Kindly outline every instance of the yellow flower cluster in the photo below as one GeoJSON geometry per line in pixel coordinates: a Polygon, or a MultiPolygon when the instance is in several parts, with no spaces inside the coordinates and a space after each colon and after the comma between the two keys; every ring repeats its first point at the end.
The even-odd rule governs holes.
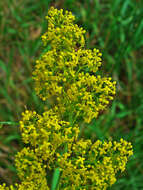
{"type": "Polygon", "coordinates": [[[15,165],[17,169],[18,173],[18,176],[21,181],[21,184],[16,184],[13,186],[12,184],[10,187],[6,187],[6,184],[0,185],[0,190],[50,190],[48,186],[46,177],[47,175],[46,170],[46,166],[43,162],[42,159],[35,154],[34,150],[28,147],[26,148],[25,148],[21,151],[17,153],[15,160],[15,165]]]}
{"type": "Polygon", "coordinates": [[[63,115],[63,113],[67,114],[72,112],[73,116],[76,120],[81,119],[88,123],[94,118],[96,118],[101,110],[105,109],[109,102],[115,94],[115,89],[116,81],[112,82],[111,78],[106,77],[102,77],[97,74],[98,69],[101,65],[101,54],[98,49],[88,50],[84,49],[84,35],[85,31],[77,26],[74,22],[75,19],[71,12],[66,11],[64,15],[62,10],[57,10],[52,7],[49,11],[47,18],[48,22],[48,30],[42,37],[44,44],[50,43],[50,50],[44,53],[36,62],[35,69],[33,73],[33,78],[35,81],[35,89],[40,98],[45,101],[46,100],[53,97],[56,101],[56,109],[59,111],[58,114],[63,115]],[[60,113],[62,109],[62,114],[60,113]]]}
{"type": "Polygon", "coordinates": [[[56,160],[56,155],[54,154],[58,153],[63,152],[68,143],[72,143],[72,142],[76,141],[79,133],[79,128],[77,125],[73,126],[71,126],[69,122],[63,121],[61,121],[57,115],[51,110],[45,112],[41,115],[37,114],[34,110],[34,112],[26,110],[22,115],[23,115],[22,119],[20,122],[20,129],[22,136],[23,141],[25,144],[29,144],[34,150],[35,154],[43,160],[49,161],[48,162],[48,168],[50,169],[53,167],[56,160]]]}
{"type": "Polygon", "coordinates": [[[0,186],[0,190],[50,190],[51,184],[48,177],[58,168],[60,172],[60,178],[58,185],[58,190],[97,190],[106,189],[116,182],[116,175],[118,171],[123,172],[129,157],[133,154],[131,143],[127,142],[122,139],[118,142],[102,142],[98,140],[93,143],[91,140],[80,139],[79,136],[80,131],[79,120],[83,120],[87,123],[91,122],[93,118],[96,118],[101,110],[105,109],[111,99],[112,100],[115,93],[115,84],[110,77],[102,77],[97,73],[98,69],[101,65],[101,54],[98,49],[88,50],[84,49],[85,42],[84,37],[85,31],[74,23],[75,18],[72,13],[67,11],[63,14],[63,10],[58,10],[52,7],[49,11],[46,18],[48,21],[48,31],[41,37],[45,46],[50,45],[50,50],[44,53],[39,60],[36,61],[35,69],[33,73],[33,77],[35,81],[35,89],[40,98],[44,101],[51,98],[55,101],[49,110],[39,114],[35,111],[26,110],[22,114],[22,118],[20,122],[20,131],[22,135],[22,139],[26,147],[16,154],[15,163],[21,183],[8,187],[4,184],[0,186]]]}
{"type": "Polygon", "coordinates": [[[41,115],[37,114],[34,110],[34,112],[26,110],[26,112],[22,114],[22,119],[20,122],[20,130],[22,134],[23,142],[29,145],[30,147],[25,148],[16,155],[15,163],[21,183],[11,187],[0,186],[0,190],[13,190],[15,189],[22,190],[26,189],[31,190],[47,190],[49,189],[46,178],[48,174],[46,171],[50,171],[59,168],[61,172],[61,176],[59,184],[59,189],[67,189],[78,190],[85,189],[98,190],[105,189],[110,186],[116,182],[116,173],[119,171],[123,172],[125,168],[128,159],[133,153],[131,144],[122,139],[118,142],[114,141],[113,144],[111,141],[107,142],[102,142],[98,140],[92,144],[91,140],[77,139],[80,131],[78,126],[71,127],[69,123],[70,122],[60,121],[57,115],[51,110],[45,112],[41,115]]]}
{"type": "Polygon", "coordinates": [[[84,46],[85,42],[83,35],[86,32],[83,29],[78,27],[78,25],[74,24],[73,23],[75,19],[71,12],[67,11],[63,14],[63,9],[59,10],[58,10],[53,7],[52,6],[48,12],[48,16],[47,14],[46,18],[48,22],[48,29],[46,33],[42,36],[42,38],[44,45],[50,44],[51,48],[59,50],[63,49],[64,50],[72,50],[72,49],[77,47],[77,45],[84,46]]]}
{"type": "Polygon", "coordinates": [[[62,155],[62,156],[58,154],[58,165],[62,173],[60,183],[60,189],[69,189],[76,190],[85,189],[98,190],[105,189],[110,186],[116,182],[116,178],[115,174],[119,171],[125,171],[125,166],[127,162],[127,158],[132,155],[132,145],[122,139],[118,142],[114,141],[113,144],[111,141],[103,143],[99,140],[93,143],[89,140],[85,140],[81,139],[74,144],[68,144],[68,152],[62,155]]]}
{"type": "Polygon", "coordinates": [[[0,190],[15,190],[15,188],[11,185],[10,187],[6,187],[6,186],[5,182],[4,184],[0,185],[0,190]]]}
{"type": "Polygon", "coordinates": [[[38,158],[34,151],[28,147],[26,148],[25,148],[16,155],[15,163],[18,173],[18,175],[22,183],[19,185],[18,186],[18,190],[23,190],[27,189],[32,190],[40,190],[38,189],[45,190],[49,190],[46,177],[47,174],[45,169],[46,167],[41,159],[42,158],[38,158]]]}

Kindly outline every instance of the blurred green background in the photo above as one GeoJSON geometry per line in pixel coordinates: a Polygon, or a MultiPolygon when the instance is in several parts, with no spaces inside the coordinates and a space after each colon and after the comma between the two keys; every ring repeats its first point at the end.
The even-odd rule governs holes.
{"type": "Polygon", "coordinates": [[[47,24],[44,18],[47,13],[49,7],[52,5],[60,9],[61,8],[69,10],[76,16],[78,24],[87,30],[86,36],[87,40],[86,47],[89,48],[97,47],[103,54],[103,63],[101,69],[107,76],[112,76],[117,82],[117,93],[115,98],[106,111],[97,119],[92,122],[89,126],[85,128],[85,135],[87,138],[119,140],[120,137],[132,142],[134,150],[134,154],[128,163],[126,171],[118,176],[118,181],[109,189],[114,190],[143,190],[143,98],[143,1],[141,0],[76,0],[61,0],[57,1],[43,0],[1,0],[0,3],[0,121],[8,121],[12,122],[1,126],[0,133],[0,183],[4,182],[10,184],[18,180],[14,164],[14,154],[23,147],[17,126],[14,122],[19,121],[21,112],[26,108],[39,110],[43,106],[33,89],[33,83],[31,77],[34,64],[41,51],[41,41],[40,36],[47,30],[47,24]]]}

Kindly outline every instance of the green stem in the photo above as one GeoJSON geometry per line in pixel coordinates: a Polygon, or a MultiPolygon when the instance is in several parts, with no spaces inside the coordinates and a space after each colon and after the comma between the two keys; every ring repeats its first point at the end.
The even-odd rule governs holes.
{"type": "Polygon", "coordinates": [[[60,172],[59,168],[56,168],[53,175],[52,183],[51,190],[58,190],[59,188],[58,189],[60,177],[60,172]]]}

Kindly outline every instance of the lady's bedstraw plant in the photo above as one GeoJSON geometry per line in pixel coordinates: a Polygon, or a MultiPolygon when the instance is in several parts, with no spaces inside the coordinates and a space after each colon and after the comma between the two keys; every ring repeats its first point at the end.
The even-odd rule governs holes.
{"type": "Polygon", "coordinates": [[[21,183],[8,187],[4,184],[0,186],[0,190],[45,190],[54,189],[51,185],[50,179],[51,174],[58,168],[60,172],[58,183],[55,189],[61,190],[99,190],[106,189],[116,182],[116,175],[119,171],[124,172],[128,158],[133,154],[131,143],[122,139],[118,142],[106,142],[86,140],[79,138],[79,121],[83,121],[86,123],[90,123],[94,117],[96,119],[100,111],[105,109],[111,99],[112,100],[115,93],[115,83],[110,78],[97,75],[98,68],[101,66],[101,54],[98,49],[89,50],[85,49],[85,41],[84,37],[85,31],[74,23],[75,18],[71,12],[60,10],[51,7],[46,18],[48,22],[48,31],[41,37],[46,50],[36,62],[35,69],[33,73],[33,78],[35,81],[35,89],[37,94],[43,101],[50,100],[55,100],[51,104],[51,108],[40,115],[34,111],[27,110],[22,114],[22,118],[20,122],[20,129],[23,141],[27,145],[24,149],[16,155],[15,163],[21,183]]]}

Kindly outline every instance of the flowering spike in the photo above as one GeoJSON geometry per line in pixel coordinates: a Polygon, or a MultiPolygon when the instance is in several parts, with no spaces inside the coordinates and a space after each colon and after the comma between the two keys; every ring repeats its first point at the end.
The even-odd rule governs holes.
{"type": "Polygon", "coordinates": [[[81,190],[97,190],[106,189],[116,182],[116,175],[119,171],[123,172],[129,157],[133,154],[132,144],[122,139],[118,142],[114,141],[104,142],[98,140],[93,143],[90,139],[86,140],[79,138],[79,120],[83,120],[87,123],[91,122],[93,118],[97,117],[100,111],[105,109],[115,94],[115,88],[116,82],[112,81],[111,77],[102,77],[96,73],[101,65],[101,54],[98,49],[88,50],[84,48],[85,43],[84,36],[85,31],[74,23],[75,17],[68,11],[58,10],[51,6],[46,17],[48,24],[48,31],[42,36],[42,40],[45,46],[50,45],[50,50],[46,51],[36,63],[33,75],[35,82],[35,89],[40,98],[44,101],[51,98],[55,100],[50,109],[40,114],[35,111],[31,111],[27,110],[22,113],[22,117],[20,122],[20,131],[22,135],[22,139],[26,147],[16,154],[15,163],[21,183],[8,187],[4,184],[0,186],[0,190],[49,190],[51,186],[50,175],[58,170],[58,176],[57,185],[60,190],[81,190]]]}

